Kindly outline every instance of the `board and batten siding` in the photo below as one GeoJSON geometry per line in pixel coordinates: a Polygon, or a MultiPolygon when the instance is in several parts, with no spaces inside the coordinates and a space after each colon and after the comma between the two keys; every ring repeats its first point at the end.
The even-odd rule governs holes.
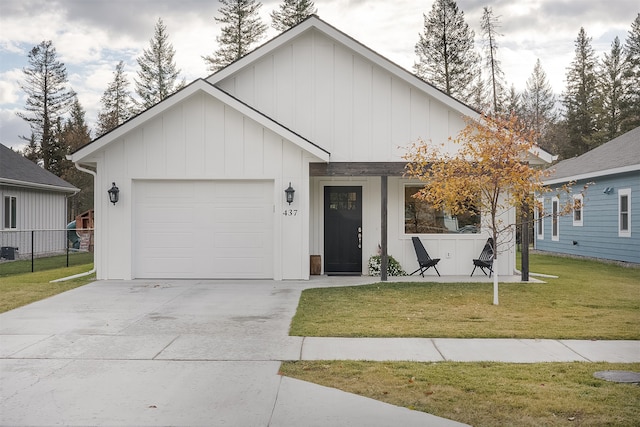
{"type": "Polygon", "coordinates": [[[47,191],[14,186],[0,186],[0,204],[2,204],[2,211],[0,215],[4,215],[4,196],[16,197],[16,229],[3,229],[4,223],[4,216],[0,224],[1,237],[0,246],[10,246],[19,248],[18,255],[23,256],[30,255],[33,249],[37,253],[54,253],[66,250],[67,200],[67,193],[47,191]],[[31,230],[38,230],[34,236],[34,247],[31,246],[31,230]],[[55,232],[51,230],[60,230],[55,232]]]}
{"type": "Polygon", "coordinates": [[[263,112],[285,126],[329,151],[333,162],[352,161],[401,161],[405,152],[403,148],[419,138],[438,144],[443,143],[449,152],[454,149],[448,138],[456,135],[465,126],[461,114],[430,97],[422,90],[404,81],[378,65],[318,31],[309,31],[261,58],[252,64],[216,83],[218,87],[263,112]]]}
{"type": "MultiPolygon", "coordinates": [[[[599,177],[587,180],[593,183],[587,190],[584,196],[584,206],[582,212],[582,226],[573,225],[573,215],[562,216],[559,220],[559,241],[552,241],[551,230],[552,222],[550,217],[544,219],[544,239],[535,238],[537,250],[629,262],[640,263],[640,173],[632,172],[613,176],[599,177]],[[620,237],[618,231],[619,224],[618,193],[619,189],[631,189],[631,237],[620,237]],[[608,187],[613,189],[609,195],[603,191],[608,187]]],[[[545,212],[551,213],[551,194],[546,194],[544,198],[545,212]]],[[[575,193],[584,186],[585,181],[578,181],[573,187],[575,193]]],[[[566,203],[566,196],[560,199],[560,204],[566,203]]]]}
{"type": "Polygon", "coordinates": [[[100,217],[96,218],[97,239],[103,239],[102,251],[96,251],[96,261],[100,278],[130,279],[133,271],[132,265],[133,207],[133,183],[137,180],[271,180],[274,184],[274,277],[280,279],[308,277],[309,266],[308,247],[308,191],[296,191],[295,208],[299,211],[296,216],[284,217],[280,214],[287,204],[284,200],[284,190],[290,182],[297,189],[309,188],[308,163],[317,159],[297,146],[229,106],[199,90],[184,100],[136,127],[94,154],[91,160],[96,162],[98,171],[97,188],[105,191],[97,191],[96,205],[102,206],[100,217]],[[120,201],[114,206],[108,202],[106,191],[115,181],[120,190],[120,201]]]}

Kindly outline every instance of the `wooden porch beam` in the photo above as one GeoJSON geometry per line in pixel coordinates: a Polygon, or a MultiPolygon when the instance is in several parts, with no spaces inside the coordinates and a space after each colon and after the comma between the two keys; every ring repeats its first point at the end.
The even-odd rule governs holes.
{"type": "Polygon", "coordinates": [[[329,163],[310,163],[309,168],[309,175],[312,176],[403,176],[405,172],[405,168],[406,162],[331,162],[329,163]]]}

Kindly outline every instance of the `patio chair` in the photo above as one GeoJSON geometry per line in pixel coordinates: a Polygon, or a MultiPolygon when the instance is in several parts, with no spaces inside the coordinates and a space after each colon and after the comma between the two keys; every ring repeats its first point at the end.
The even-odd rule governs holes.
{"type": "Polygon", "coordinates": [[[475,271],[478,266],[486,276],[487,274],[487,269],[489,272],[488,276],[491,277],[492,272],[493,260],[493,253],[494,255],[493,246],[493,240],[490,236],[487,241],[478,259],[473,259],[474,268],[471,274],[472,277],[475,271]]]}
{"type": "Polygon", "coordinates": [[[412,240],[416,254],[419,266],[419,268],[410,274],[412,275],[420,271],[421,276],[424,277],[424,272],[430,268],[433,267],[438,275],[441,276],[436,266],[440,260],[439,258],[433,259],[428,254],[421,241],[418,237],[412,237],[412,240]]]}

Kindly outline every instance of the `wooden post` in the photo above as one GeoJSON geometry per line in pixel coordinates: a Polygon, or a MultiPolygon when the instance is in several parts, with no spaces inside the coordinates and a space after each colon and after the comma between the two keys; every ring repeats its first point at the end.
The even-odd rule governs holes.
{"type": "Polygon", "coordinates": [[[387,233],[387,215],[388,193],[388,176],[381,176],[381,265],[380,267],[381,281],[387,281],[388,262],[387,233]]]}
{"type": "Polygon", "coordinates": [[[522,223],[521,228],[521,255],[522,260],[521,271],[521,281],[525,282],[529,281],[529,243],[530,221],[530,211],[529,205],[525,199],[522,206],[521,219],[522,223]]]}

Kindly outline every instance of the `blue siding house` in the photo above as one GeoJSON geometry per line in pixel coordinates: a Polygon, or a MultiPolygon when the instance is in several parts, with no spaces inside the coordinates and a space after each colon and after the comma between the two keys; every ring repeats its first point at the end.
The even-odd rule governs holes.
{"type": "Polygon", "coordinates": [[[544,182],[548,187],[555,188],[574,180],[573,195],[560,195],[550,192],[538,197],[538,201],[543,206],[543,210],[536,212],[535,246],[537,250],[636,263],[640,263],[640,126],[580,156],[562,161],[551,168],[551,174],[544,182]],[[568,215],[555,215],[567,201],[568,196],[576,200],[576,208],[568,215]],[[586,183],[592,183],[583,196],[578,193],[586,183]]]}

